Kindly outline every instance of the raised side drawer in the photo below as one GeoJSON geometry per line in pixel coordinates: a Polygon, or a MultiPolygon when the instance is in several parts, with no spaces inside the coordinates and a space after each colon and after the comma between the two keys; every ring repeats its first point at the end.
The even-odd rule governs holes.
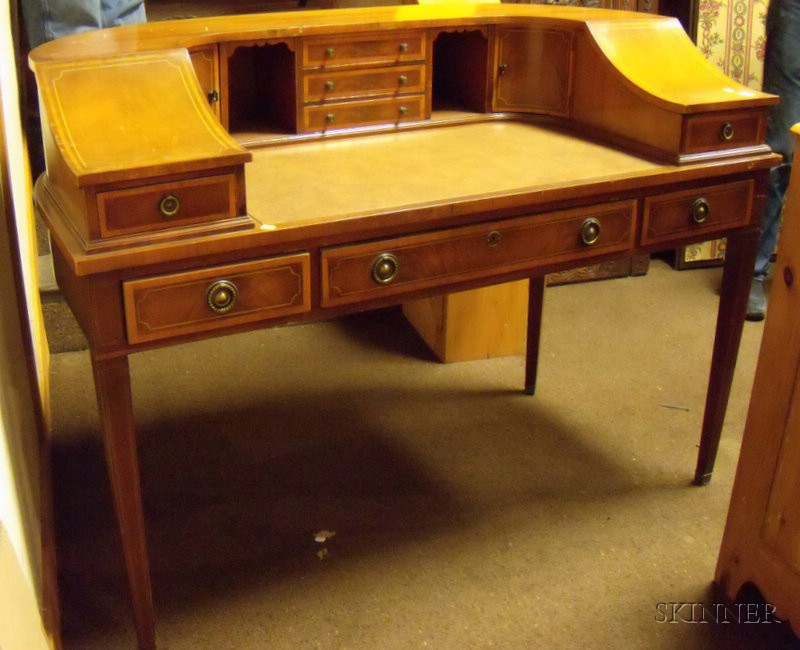
{"type": "Polygon", "coordinates": [[[646,246],[694,236],[710,236],[719,231],[723,231],[732,227],[747,225],[751,218],[753,191],[753,180],[744,181],[670,193],[645,198],[641,243],[646,246]]]}
{"type": "Polygon", "coordinates": [[[367,69],[363,70],[314,73],[305,75],[303,80],[304,88],[304,102],[318,102],[374,95],[404,93],[423,93],[425,89],[425,65],[412,65],[410,66],[398,66],[387,69],[367,69]]]}
{"type": "Polygon", "coordinates": [[[706,152],[755,146],[763,144],[766,132],[766,118],[763,110],[753,111],[725,112],[691,116],[686,118],[681,152],[685,154],[697,154],[706,152]]]}
{"type": "Polygon", "coordinates": [[[103,237],[151,231],[236,217],[238,213],[237,174],[232,173],[98,193],[97,198],[100,232],[103,237]]]}
{"type": "Polygon", "coordinates": [[[357,245],[330,248],[322,251],[322,306],[333,306],[394,295],[456,282],[489,277],[506,273],[569,260],[577,261],[595,255],[628,250],[634,246],[636,202],[631,200],[597,206],[536,215],[357,245]]]}
{"type": "Polygon", "coordinates": [[[331,38],[307,39],[303,41],[303,68],[331,68],[352,65],[375,64],[388,64],[424,60],[426,47],[423,34],[414,32],[380,34],[356,35],[331,38]]]}
{"type": "Polygon", "coordinates": [[[128,341],[132,344],[150,341],[302,313],[310,309],[310,255],[300,254],[129,281],[123,283],[123,290],[128,341]]]}
{"type": "Polygon", "coordinates": [[[356,126],[368,126],[384,124],[389,125],[424,119],[425,115],[425,98],[421,95],[414,95],[405,97],[340,103],[332,103],[315,106],[306,107],[303,112],[304,118],[304,131],[309,132],[323,131],[356,126]]]}

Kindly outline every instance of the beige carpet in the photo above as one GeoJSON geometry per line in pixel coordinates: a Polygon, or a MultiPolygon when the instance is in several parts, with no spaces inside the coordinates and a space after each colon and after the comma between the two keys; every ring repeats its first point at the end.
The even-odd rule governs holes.
{"type": "MultiPolygon", "coordinates": [[[[720,269],[677,272],[656,261],[647,276],[547,289],[538,392],[533,398],[522,394],[523,360],[519,357],[445,365],[436,363],[396,308],[320,324],[261,331],[132,356],[132,367],[160,646],[171,650],[196,649],[619,648],[789,648],[793,643],[781,625],[659,624],[658,603],[721,601],[711,587],[763,325],[748,322],[715,476],[707,488],[691,487],[713,333],[720,269]],[[320,530],[336,534],[315,542],[320,530]]],[[[53,356],[54,464],[65,647],[109,650],[134,646],[100,440],[87,352],[67,352],[53,356]]]]}

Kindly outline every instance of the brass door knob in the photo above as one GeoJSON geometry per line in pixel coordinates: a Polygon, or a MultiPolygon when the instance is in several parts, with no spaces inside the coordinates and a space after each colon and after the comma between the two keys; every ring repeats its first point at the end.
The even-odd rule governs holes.
{"type": "Polygon", "coordinates": [[[208,289],[206,295],[207,306],[214,312],[218,314],[223,314],[229,312],[234,306],[238,298],[238,290],[236,286],[233,282],[226,280],[217,280],[208,289]]]}
{"type": "Polygon", "coordinates": [[[710,204],[704,197],[700,197],[693,202],[691,212],[691,217],[694,222],[698,224],[702,224],[709,218],[711,210],[710,204]]]}
{"type": "Polygon", "coordinates": [[[733,125],[729,122],[725,122],[720,129],[719,135],[721,140],[725,142],[731,141],[734,136],[734,129],[733,125]]]}
{"type": "Polygon", "coordinates": [[[498,72],[499,76],[504,76],[506,73],[508,69],[508,64],[504,63],[500,63],[498,67],[498,72]]]}
{"type": "Polygon", "coordinates": [[[167,194],[160,200],[159,207],[161,214],[165,217],[173,217],[179,213],[181,205],[180,200],[175,194],[167,194]]]}
{"type": "Polygon", "coordinates": [[[580,230],[580,237],[583,244],[589,246],[596,244],[600,237],[601,225],[598,219],[591,217],[583,221],[580,230]]]}
{"type": "Polygon", "coordinates": [[[210,104],[213,104],[219,101],[219,91],[215,89],[212,89],[208,94],[208,100],[210,104]]]}
{"type": "Polygon", "coordinates": [[[383,253],[374,260],[372,267],[372,279],[379,284],[387,284],[391,282],[397,277],[399,270],[399,263],[397,257],[389,253],[383,253]]]}

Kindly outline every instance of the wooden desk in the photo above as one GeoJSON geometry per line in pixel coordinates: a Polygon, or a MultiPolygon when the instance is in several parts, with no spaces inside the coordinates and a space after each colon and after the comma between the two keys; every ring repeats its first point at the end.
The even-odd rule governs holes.
{"type": "Polygon", "coordinates": [[[695,483],[710,479],[727,403],[744,316],[766,172],[777,160],[763,143],[766,111],[776,98],[740,87],[706,63],[674,20],[621,12],[521,5],[449,5],[445,4],[176,21],[88,33],[42,46],[30,55],[40,88],[48,172],[36,183],[35,204],[52,231],[57,279],[89,342],[108,463],[141,648],[156,645],[127,356],[136,351],[276,324],[321,319],[432,295],[524,278],[531,279],[525,390],[534,393],[544,274],[725,235],[729,241],[695,483]]]}

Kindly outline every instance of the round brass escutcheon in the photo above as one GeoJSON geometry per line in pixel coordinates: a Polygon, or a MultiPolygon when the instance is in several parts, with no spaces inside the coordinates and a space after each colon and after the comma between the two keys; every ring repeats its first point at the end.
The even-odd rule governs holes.
{"type": "Polygon", "coordinates": [[[209,308],[215,313],[222,314],[229,312],[234,306],[238,297],[238,290],[236,286],[233,282],[226,280],[217,280],[208,289],[206,295],[206,301],[209,308]]]}
{"type": "Polygon", "coordinates": [[[329,80],[325,82],[324,86],[327,91],[332,91],[335,87],[335,82],[331,80],[329,80]]]}
{"type": "Polygon", "coordinates": [[[332,47],[328,47],[325,52],[325,56],[328,58],[333,58],[335,55],[335,49],[332,47]]]}
{"type": "Polygon", "coordinates": [[[496,247],[500,243],[502,239],[502,235],[499,231],[493,230],[487,236],[487,243],[489,247],[496,247]]]}
{"type": "Polygon", "coordinates": [[[596,244],[600,238],[601,224],[597,218],[592,217],[584,220],[580,229],[580,236],[582,243],[588,246],[596,244]]]}
{"type": "Polygon", "coordinates": [[[161,198],[159,205],[159,209],[162,215],[166,217],[173,217],[179,212],[181,205],[180,200],[175,194],[168,194],[161,198]]]}
{"type": "Polygon", "coordinates": [[[389,253],[383,253],[374,260],[372,267],[372,276],[374,281],[380,284],[387,284],[391,282],[397,277],[399,270],[399,263],[397,257],[389,253]]]}
{"type": "Polygon", "coordinates": [[[720,129],[719,135],[721,140],[727,142],[732,140],[734,136],[734,129],[733,125],[729,122],[725,122],[720,129]]]}
{"type": "Polygon", "coordinates": [[[710,215],[711,208],[709,202],[704,197],[700,197],[693,202],[691,212],[691,217],[694,222],[698,224],[704,223],[710,215]]]}

